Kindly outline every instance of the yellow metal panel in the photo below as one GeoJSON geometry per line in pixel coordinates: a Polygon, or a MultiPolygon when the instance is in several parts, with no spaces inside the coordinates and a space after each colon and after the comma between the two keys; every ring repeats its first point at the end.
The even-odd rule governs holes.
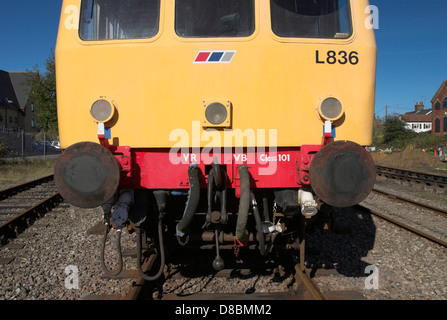
{"type": "MultiPolygon", "coordinates": [[[[151,40],[121,40],[88,42],[80,40],[77,28],[67,28],[67,19],[79,12],[80,0],[64,0],[56,50],[58,109],[61,144],[63,148],[80,141],[97,141],[97,127],[89,112],[92,103],[102,95],[112,99],[116,105],[116,115],[111,123],[112,143],[134,147],[155,147],[190,146],[199,140],[201,146],[212,145],[223,146],[230,141],[223,138],[225,134],[256,132],[257,129],[276,130],[278,146],[299,146],[303,144],[317,144],[321,143],[323,120],[319,117],[317,108],[322,99],[332,95],[343,103],[345,115],[337,124],[337,140],[351,140],[363,145],[371,144],[374,112],[376,49],[373,30],[365,28],[367,0],[351,1],[354,35],[348,39],[282,39],[272,34],[269,19],[269,1],[256,1],[256,31],[248,38],[200,39],[183,39],[176,35],[174,29],[174,1],[163,1],[159,34],[151,40]],[[206,129],[199,125],[204,113],[203,100],[232,101],[231,131],[220,129],[206,129]],[[194,60],[200,50],[236,51],[231,63],[213,64],[193,64],[194,60]],[[337,59],[343,59],[342,51],[348,54],[354,52],[359,59],[357,64],[339,64],[317,63],[317,50],[321,61],[326,60],[329,51],[337,52],[337,59]],[[220,141],[208,141],[209,134],[220,134],[220,141]]],[[[250,139],[245,139],[244,145],[253,143],[250,139]]],[[[255,143],[263,144],[262,139],[255,143]]]]}

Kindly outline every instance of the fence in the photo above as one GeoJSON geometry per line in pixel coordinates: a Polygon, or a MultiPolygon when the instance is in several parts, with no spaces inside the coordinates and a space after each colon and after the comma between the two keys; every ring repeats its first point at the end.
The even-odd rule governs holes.
{"type": "Polygon", "coordinates": [[[61,153],[61,149],[51,144],[51,141],[36,141],[34,134],[27,133],[22,130],[17,132],[0,132],[0,158],[21,158],[26,157],[39,156],[56,155],[61,153]]]}

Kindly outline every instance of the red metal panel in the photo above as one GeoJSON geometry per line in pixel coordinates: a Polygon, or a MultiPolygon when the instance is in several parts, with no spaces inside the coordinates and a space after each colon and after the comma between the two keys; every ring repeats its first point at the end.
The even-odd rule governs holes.
{"type": "Polygon", "coordinates": [[[199,178],[202,188],[206,188],[208,172],[214,160],[225,165],[228,178],[228,188],[238,188],[238,175],[237,166],[247,163],[252,178],[251,183],[253,188],[295,188],[310,184],[308,172],[313,155],[322,147],[320,145],[302,146],[303,147],[278,148],[274,151],[261,148],[250,148],[227,150],[223,152],[209,152],[210,150],[180,150],[176,153],[169,149],[131,149],[127,147],[111,147],[121,167],[122,172],[120,188],[176,189],[189,188],[187,169],[191,163],[196,163],[199,168],[199,178]]]}

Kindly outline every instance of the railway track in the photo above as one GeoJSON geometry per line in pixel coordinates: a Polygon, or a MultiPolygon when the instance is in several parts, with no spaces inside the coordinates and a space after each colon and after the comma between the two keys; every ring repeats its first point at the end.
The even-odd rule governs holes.
{"type": "MultiPolygon", "coordinates": [[[[39,179],[0,191],[0,214],[1,220],[0,233],[2,244],[7,244],[9,240],[15,238],[22,233],[38,219],[42,217],[62,200],[60,196],[56,191],[53,181],[53,176],[50,175],[39,179]]],[[[232,294],[228,293],[198,294],[184,296],[173,294],[158,295],[157,291],[151,293],[149,297],[147,295],[147,283],[138,274],[135,270],[127,270],[127,274],[124,277],[132,276],[135,280],[125,296],[94,296],[89,298],[98,299],[120,299],[127,300],[148,299],[167,300],[190,299],[199,300],[203,299],[208,300],[228,300],[241,299],[241,295],[237,293],[232,294]]],[[[262,293],[247,294],[246,298],[251,300],[254,299],[268,300],[275,299],[280,300],[327,299],[318,289],[314,281],[310,278],[308,273],[304,272],[296,265],[294,281],[297,283],[297,290],[288,292],[262,293]]],[[[149,271],[155,259],[155,255],[152,255],[142,266],[144,271],[149,271]]],[[[217,277],[221,277],[230,272],[227,268],[217,277]]],[[[171,276],[167,273],[165,277],[169,278],[171,276]]],[[[1,258],[4,260],[13,258],[1,258]]],[[[1,263],[8,263],[10,262],[4,261],[1,263]]]]}
{"type": "MultiPolygon", "coordinates": [[[[251,268],[242,262],[234,262],[228,267],[218,272],[210,269],[208,261],[204,264],[206,253],[193,251],[193,254],[190,249],[187,253],[176,250],[170,254],[176,256],[175,260],[190,261],[185,265],[168,262],[167,266],[161,279],[153,282],[147,282],[134,270],[124,270],[124,272],[134,277],[134,281],[125,295],[120,296],[112,295],[94,295],[85,297],[86,300],[147,300],[170,301],[210,300],[234,300],[326,300],[326,296],[322,294],[315,282],[311,279],[309,270],[301,270],[298,264],[286,274],[281,266],[281,272],[270,269],[261,270],[259,266],[255,269],[251,268]],[[255,287],[257,282],[271,278],[276,271],[280,281],[293,278],[294,288],[290,287],[287,291],[280,289],[276,292],[258,292],[255,287]],[[227,281],[234,281],[240,283],[229,292],[227,287],[219,291],[219,284],[227,281]]],[[[150,274],[152,269],[156,264],[156,254],[149,257],[142,266],[143,271],[150,274]]],[[[253,252],[250,256],[257,253],[253,252]]]]}
{"type": "Polygon", "coordinates": [[[445,192],[447,189],[447,177],[445,176],[437,175],[414,171],[412,171],[396,168],[380,166],[376,166],[377,170],[377,176],[386,178],[401,182],[408,183],[412,185],[419,186],[426,188],[430,188],[439,192],[445,192]]]}
{"type": "MultiPolygon", "coordinates": [[[[202,293],[199,291],[195,294],[191,294],[179,295],[174,292],[164,293],[153,289],[153,284],[148,284],[142,279],[138,277],[138,273],[133,270],[129,270],[125,276],[131,276],[134,278],[133,285],[127,290],[127,294],[123,296],[95,296],[90,298],[95,299],[122,299],[129,300],[142,299],[165,300],[170,301],[174,300],[181,305],[182,301],[206,299],[204,300],[228,301],[243,300],[243,299],[264,301],[268,299],[273,301],[286,300],[319,299],[356,299],[360,297],[353,292],[349,293],[341,292],[323,292],[322,297],[314,296],[306,286],[306,280],[302,280],[299,273],[300,269],[298,265],[294,265],[292,275],[294,285],[290,286],[290,290],[279,292],[257,292],[256,290],[245,292],[241,295],[240,293],[228,293],[224,292],[218,293],[202,293]]],[[[221,274],[216,274],[214,278],[220,278],[226,281],[226,277],[237,272],[244,278],[248,275],[256,279],[261,279],[262,274],[253,274],[250,269],[238,266],[232,269],[224,269],[221,274]]],[[[315,283],[315,279],[319,278],[319,271],[314,275],[311,270],[306,269],[304,276],[310,278],[310,283],[315,283]]],[[[165,273],[165,279],[179,279],[180,275],[173,270],[167,270],[165,273]]],[[[185,276],[181,281],[186,283],[193,281],[185,276]]],[[[6,198],[3,198],[0,204],[5,202],[6,198]]],[[[151,263],[147,263],[147,267],[150,267],[151,263]]],[[[23,226],[17,228],[24,230],[23,226]]],[[[390,198],[396,198],[394,195],[390,198]]]]}
{"type": "MultiPolygon", "coordinates": [[[[428,221],[429,219],[420,220],[416,223],[411,221],[410,216],[397,216],[392,213],[382,209],[374,208],[364,204],[356,205],[361,210],[366,211],[373,215],[378,217],[400,227],[440,245],[447,248],[447,241],[442,237],[443,235],[429,230],[432,226],[424,225],[423,220],[428,221]]],[[[407,212],[412,212],[411,207],[416,208],[420,208],[429,214],[433,215],[433,219],[439,219],[437,225],[443,225],[447,227],[447,210],[417,201],[405,197],[399,196],[389,192],[374,188],[373,192],[394,202],[398,202],[408,207],[407,212]]],[[[442,231],[446,229],[441,227],[442,231]]]]}
{"type": "MultiPolygon", "coordinates": [[[[325,300],[326,298],[311,277],[309,272],[291,261],[281,261],[269,258],[263,261],[256,250],[252,250],[243,254],[243,258],[231,261],[232,250],[227,250],[222,255],[229,265],[224,269],[217,272],[208,267],[211,261],[206,261],[205,254],[197,253],[193,264],[182,265],[169,268],[163,283],[156,291],[155,299],[172,301],[199,300],[289,300],[325,300]],[[230,288],[223,283],[230,280],[236,284],[230,288]]],[[[177,256],[188,257],[191,261],[191,252],[180,253],[176,250],[177,256]]],[[[212,257],[212,251],[208,256],[212,257]]]]}
{"type": "MultiPolygon", "coordinates": [[[[164,290],[163,284],[158,283],[158,288],[154,289],[153,284],[149,284],[149,289],[147,289],[147,283],[142,279],[137,277],[136,280],[126,296],[122,296],[121,299],[148,299],[174,301],[205,300],[229,301],[242,300],[269,300],[273,301],[286,300],[322,300],[363,299],[362,293],[354,291],[349,291],[321,292],[318,287],[315,280],[321,274],[333,274],[338,273],[334,270],[317,270],[314,275],[315,270],[306,269],[302,270],[300,265],[296,264],[293,268],[293,279],[294,285],[290,287],[288,291],[262,293],[264,292],[256,292],[255,288],[248,288],[236,293],[220,292],[209,293],[201,287],[196,288],[196,292],[189,292],[187,287],[184,292],[177,292],[173,289],[164,290]]],[[[444,241],[399,221],[376,210],[362,206],[358,206],[354,209],[363,211],[367,210],[369,214],[377,216],[441,245],[446,246],[444,241]]],[[[239,266],[232,269],[225,269],[210,278],[203,277],[205,283],[213,282],[215,278],[221,278],[228,279],[235,274],[255,277],[250,269],[239,266]]],[[[191,277],[181,276],[178,270],[170,270],[165,272],[165,283],[175,280],[178,287],[198,286],[191,277]]],[[[402,202],[411,203],[425,209],[436,212],[437,214],[445,216],[445,210],[437,208],[433,206],[421,204],[416,201],[387,193],[376,189],[376,192],[381,194],[393,201],[398,200],[402,202]]],[[[101,297],[107,299],[112,299],[118,297],[101,297]]],[[[424,184],[431,185],[433,184],[423,182],[424,184]]],[[[433,181],[433,178],[429,178],[429,181],[433,181]]]]}
{"type": "Polygon", "coordinates": [[[443,216],[447,217],[447,210],[431,205],[423,203],[419,201],[416,201],[407,197],[402,197],[386,191],[374,188],[373,192],[386,196],[388,198],[404,203],[408,203],[415,206],[426,209],[430,210],[443,216]]]}
{"type": "MultiPolygon", "coordinates": [[[[85,299],[117,300],[150,300],[173,301],[208,300],[209,301],[242,301],[265,300],[278,301],[301,300],[348,300],[352,299],[359,300],[364,298],[357,292],[327,292],[323,293],[310,275],[312,270],[301,270],[297,264],[295,270],[294,280],[296,289],[291,289],[286,292],[255,292],[255,288],[248,288],[245,292],[229,293],[214,292],[212,293],[204,293],[200,292],[189,294],[178,294],[174,293],[162,294],[156,290],[152,292],[153,284],[146,284],[145,280],[140,277],[136,277],[135,281],[130,287],[127,294],[123,296],[90,296],[85,299]]],[[[224,269],[210,279],[215,278],[227,279],[234,272],[244,275],[248,275],[252,272],[247,269],[237,269],[239,270],[224,269]]],[[[177,280],[186,283],[190,280],[186,277],[182,278],[177,277],[177,280]]],[[[167,279],[177,276],[168,273],[167,279]]]]}
{"type": "Polygon", "coordinates": [[[57,191],[53,181],[53,175],[49,175],[44,177],[15,186],[0,191],[0,239],[2,245],[6,244],[10,238],[15,238],[37,220],[43,216],[62,201],[62,199],[57,191]]]}
{"type": "MultiPolygon", "coordinates": [[[[213,259],[213,250],[197,248],[195,249],[188,248],[187,252],[180,248],[172,250],[168,255],[174,259],[168,260],[162,278],[154,282],[147,282],[134,270],[123,270],[124,277],[133,277],[134,281],[125,295],[90,295],[83,298],[87,300],[148,300],[169,301],[176,303],[191,301],[238,301],[242,304],[246,301],[256,301],[329,300],[361,300],[365,298],[357,291],[344,291],[322,292],[314,279],[321,272],[303,266],[294,262],[297,257],[293,260],[279,262],[273,259],[266,259],[263,264],[257,250],[246,249],[244,259],[231,261],[232,250],[223,250],[222,255],[230,266],[218,272],[213,270],[209,259],[213,259]],[[235,283],[230,290],[227,282],[235,283]],[[189,261],[186,263],[179,263],[179,261],[189,261]]],[[[151,268],[158,269],[156,255],[151,255],[142,266],[145,273],[154,274],[151,268]]],[[[323,276],[328,274],[328,270],[323,270],[323,276]]],[[[120,275],[109,279],[119,279],[120,275]]]]}
{"type": "MultiPolygon", "coordinates": [[[[377,166],[377,175],[384,178],[411,186],[421,187],[425,190],[441,194],[445,193],[447,189],[447,177],[445,176],[431,174],[420,172],[381,166],[377,166]]],[[[442,246],[447,247],[447,242],[443,235],[423,230],[431,229],[429,227],[425,227],[424,224],[419,222],[416,224],[406,221],[401,217],[396,217],[386,211],[372,208],[359,205],[358,207],[369,212],[374,215],[393,224],[405,229],[442,246]]],[[[373,192],[404,206],[408,206],[408,212],[412,211],[411,207],[421,209],[425,212],[431,212],[431,214],[436,215],[440,218],[439,225],[444,224],[447,228],[447,210],[442,208],[425,203],[419,200],[412,199],[408,196],[403,197],[374,187],[373,192]]]]}

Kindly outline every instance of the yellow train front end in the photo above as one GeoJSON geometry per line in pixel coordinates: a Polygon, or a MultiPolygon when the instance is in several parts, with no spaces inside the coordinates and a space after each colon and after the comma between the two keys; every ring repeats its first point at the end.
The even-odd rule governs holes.
{"type": "MultiPolygon", "coordinates": [[[[64,0],[56,49],[58,114],[61,147],[67,150],[55,167],[56,181],[64,199],[80,207],[93,207],[105,204],[125,190],[137,193],[157,192],[203,194],[194,207],[185,209],[184,218],[200,210],[207,212],[207,223],[226,223],[230,207],[228,198],[230,193],[239,204],[232,212],[242,216],[258,190],[264,200],[265,212],[275,204],[281,206],[286,217],[300,214],[310,217],[317,213],[323,202],[340,208],[358,203],[371,191],[376,168],[361,146],[371,145],[375,95],[376,47],[368,0],[224,0],[64,0]],[[220,212],[220,219],[210,218],[212,212],[220,212]],[[211,196],[219,193],[219,201],[211,196]]],[[[245,231],[238,221],[236,238],[243,242],[245,231]]],[[[124,225],[128,219],[126,214],[115,224],[124,225]]],[[[189,228],[177,227],[181,235],[189,228]]]]}
{"type": "MultiPolygon", "coordinates": [[[[79,141],[97,141],[95,121],[90,117],[90,108],[95,100],[106,97],[114,102],[117,115],[112,127],[112,139],[116,138],[120,145],[127,145],[137,148],[171,148],[177,141],[169,140],[173,129],[184,129],[192,136],[192,122],[204,119],[203,101],[231,101],[231,123],[225,123],[222,128],[247,130],[253,128],[276,129],[278,146],[300,146],[304,144],[319,144],[323,119],[317,110],[327,97],[337,98],[343,106],[343,118],[337,124],[337,139],[354,141],[362,145],[370,145],[374,110],[376,52],[374,32],[365,27],[369,14],[367,1],[319,1],[323,3],[345,4],[336,13],[327,13],[326,30],[309,30],[321,22],[318,16],[310,16],[313,10],[324,10],[323,5],[307,8],[309,16],[295,14],[281,1],[244,1],[234,10],[228,3],[220,13],[222,17],[213,17],[211,11],[220,1],[135,1],[113,7],[109,2],[68,0],[64,1],[56,51],[58,76],[57,81],[61,144],[65,148],[79,141]],[[195,61],[201,52],[228,53],[226,61],[195,61]],[[237,12],[227,26],[206,26],[207,21],[222,20],[233,11],[237,12]],[[140,35],[127,35],[125,23],[130,19],[140,35]],[[135,25],[149,20],[146,35],[135,25]],[[303,20],[305,31],[297,30],[303,20]],[[242,24],[239,30],[234,30],[238,24],[242,24]]],[[[208,128],[201,123],[199,129],[202,136],[208,128]]],[[[200,146],[208,145],[208,141],[200,141],[200,146]]],[[[225,145],[222,133],[220,143],[225,145]]]]}

